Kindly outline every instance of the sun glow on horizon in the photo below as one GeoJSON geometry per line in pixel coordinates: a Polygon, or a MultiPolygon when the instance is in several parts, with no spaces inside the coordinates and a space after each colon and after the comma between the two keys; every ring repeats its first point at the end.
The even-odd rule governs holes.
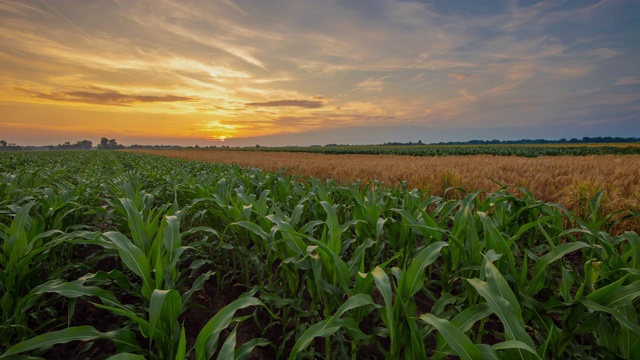
{"type": "Polygon", "coordinates": [[[225,123],[219,120],[206,120],[202,125],[202,130],[206,133],[208,138],[219,141],[223,141],[232,137],[233,135],[238,133],[239,126],[233,124],[225,123]]]}

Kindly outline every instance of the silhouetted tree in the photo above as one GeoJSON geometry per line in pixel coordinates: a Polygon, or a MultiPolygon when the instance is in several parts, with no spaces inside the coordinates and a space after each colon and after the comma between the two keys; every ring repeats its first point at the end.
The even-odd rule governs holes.
{"type": "Polygon", "coordinates": [[[63,144],[59,144],[55,146],[52,145],[48,147],[51,150],[90,150],[92,147],[92,142],[88,140],[80,140],[82,141],[78,141],[74,144],[69,143],[71,142],[66,142],[63,144]]]}
{"type": "Polygon", "coordinates": [[[81,140],[83,141],[79,141],[76,143],[76,147],[83,150],[89,150],[91,149],[93,144],[91,141],[87,140],[81,140]]]}
{"type": "Polygon", "coordinates": [[[23,150],[23,147],[19,146],[14,143],[9,143],[5,140],[0,140],[0,151],[18,151],[23,150]]]}
{"type": "Polygon", "coordinates": [[[124,147],[123,145],[119,145],[116,140],[117,139],[109,139],[105,137],[102,137],[100,144],[96,147],[99,149],[104,150],[119,149],[123,149],[124,147]]]}

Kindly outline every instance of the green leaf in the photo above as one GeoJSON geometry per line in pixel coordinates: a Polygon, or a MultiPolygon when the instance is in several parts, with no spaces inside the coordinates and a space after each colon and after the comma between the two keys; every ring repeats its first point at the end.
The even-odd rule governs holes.
{"type": "Polygon", "coordinates": [[[126,330],[117,330],[105,333],[100,332],[91,326],[79,326],[51,332],[37,336],[19,343],[9,348],[4,354],[0,355],[0,359],[9,357],[24,352],[42,348],[57,344],[63,344],[72,341],[87,341],[101,339],[107,339],[135,348],[140,348],[135,340],[135,334],[126,330]]]}
{"type": "Polygon", "coordinates": [[[461,331],[466,332],[470,330],[476,322],[485,318],[494,313],[486,303],[480,303],[467,308],[454,317],[451,321],[452,324],[460,329],[461,331]]]}
{"type": "Polygon", "coordinates": [[[425,268],[433,263],[438,257],[442,248],[449,245],[444,242],[435,242],[420,251],[416,257],[412,260],[411,264],[406,272],[403,276],[402,280],[403,297],[408,298],[417,293],[424,284],[425,276],[425,268]]]}
{"type": "Polygon", "coordinates": [[[338,254],[340,253],[342,241],[341,240],[341,232],[337,217],[335,210],[332,205],[325,201],[320,201],[320,203],[327,214],[326,224],[329,231],[329,238],[327,242],[327,246],[334,252],[338,254]]]}
{"type": "Polygon", "coordinates": [[[119,353],[108,358],[105,360],[146,360],[145,356],[129,353],[119,353]]]}
{"type": "Polygon", "coordinates": [[[552,249],[546,254],[538,259],[535,264],[534,273],[530,285],[527,289],[527,294],[531,295],[534,294],[542,288],[544,283],[544,273],[548,265],[569,253],[590,246],[589,244],[582,242],[574,242],[572,243],[564,243],[557,246],[552,249]]]}
{"type": "Polygon", "coordinates": [[[235,225],[240,226],[248,230],[266,242],[269,238],[269,234],[263,230],[260,226],[253,222],[249,221],[239,221],[232,224],[230,225],[235,225]]]}
{"type": "MultiPolygon", "coordinates": [[[[472,329],[475,323],[493,314],[493,312],[486,303],[480,303],[467,308],[454,317],[450,322],[454,326],[464,333],[472,329]]],[[[447,344],[444,338],[439,333],[437,344],[436,353],[441,353],[445,348],[447,344]]]]}
{"type": "Polygon", "coordinates": [[[376,286],[382,295],[385,303],[385,310],[383,313],[383,320],[389,332],[390,339],[395,342],[395,332],[396,328],[395,324],[393,308],[393,298],[391,284],[389,278],[383,269],[377,266],[372,270],[372,275],[376,286]]]}
{"type": "Polygon", "coordinates": [[[609,322],[605,316],[601,314],[597,332],[598,334],[598,344],[614,352],[618,351],[617,350],[617,346],[615,333],[609,322]]]}
{"type": "Polygon", "coordinates": [[[522,312],[520,307],[520,303],[504,278],[492,262],[486,260],[485,270],[485,274],[487,282],[491,291],[495,293],[499,296],[507,300],[513,308],[515,310],[517,319],[522,327],[524,327],[524,322],[522,319],[522,312]]]}
{"type": "Polygon", "coordinates": [[[311,326],[298,338],[291,351],[289,359],[294,359],[298,353],[306,348],[310,345],[314,338],[319,337],[326,337],[331,335],[341,328],[348,326],[353,330],[357,329],[357,324],[355,324],[355,319],[351,318],[345,319],[339,319],[345,312],[358,307],[370,305],[375,305],[375,304],[370,296],[365,294],[356,294],[343,303],[333,316],[311,326]]]}
{"type": "Polygon", "coordinates": [[[145,298],[149,299],[152,293],[155,288],[155,284],[152,278],[150,263],[141,249],[135,246],[127,237],[120,233],[116,232],[108,232],[103,235],[116,245],[121,259],[127,268],[128,268],[141,278],[143,281],[142,293],[145,298]]]}
{"type": "MultiPolygon", "coordinates": [[[[27,248],[28,244],[27,233],[27,225],[31,218],[29,215],[30,210],[35,203],[31,202],[21,208],[17,213],[10,226],[8,237],[5,238],[4,249],[4,254],[8,254],[7,263],[5,269],[11,273],[15,272],[16,263],[28,252],[27,248]]],[[[12,285],[4,285],[11,289],[12,285]]]]}
{"type": "Polygon", "coordinates": [[[141,214],[135,206],[132,200],[127,198],[122,198],[120,201],[125,209],[127,216],[128,224],[135,244],[145,255],[149,253],[151,246],[151,240],[148,234],[141,214]]]}
{"type": "MultiPolygon", "coordinates": [[[[516,311],[508,301],[491,290],[491,289],[487,283],[476,279],[467,279],[467,280],[487,302],[492,311],[498,316],[503,324],[505,332],[505,336],[507,340],[519,340],[524,342],[531,347],[535,347],[532,340],[526,332],[522,323],[522,318],[518,319],[516,311]]],[[[518,354],[519,358],[525,359],[529,357],[524,355],[518,348],[518,354]]]]}
{"type": "Polygon", "coordinates": [[[541,359],[534,348],[521,341],[515,340],[510,340],[506,341],[496,344],[492,345],[492,348],[496,350],[519,349],[527,351],[534,355],[536,359],[541,359]]]}
{"type": "Polygon", "coordinates": [[[266,346],[272,343],[268,340],[263,338],[255,338],[243,344],[235,350],[235,360],[244,360],[248,359],[251,353],[256,347],[261,346],[266,346]]]}
{"type": "Polygon", "coordinates": [[[619,309],[607,306],[604,306],[592,300],[584,299],[580,301],[590,310],[595,311],[599,311],[607,313],[613,315],[616,320],[623,326],[632,331],[638,335],[640,335],[640,326],[636,323],[631,322],[627,316],[622,312],[619,309]]]}
{"type": "Polygon", "coordinates": [[[174,250],[182,246],[182,242],[180,230],[180,225],[179,220],[177,216],[166,216],[167,226],[164,230],[163,236],[164,234],[163,242],[165,247],[169,254],[173,254],[174,250]]]}
{"type": "Polygon", "coordinates": [[[149,308],[149,337],[154,340],[160,343],[173,340],[172,339],[174,329],[178,327],[178,317],[182,308],[182,301],[179,293],[175,290],[161,290],[155,289],[151,296],[149,308]],[[165,334],[156,334],[156,328],[160,322],[165,324],[163,328],[167,329],[171,333],[165,334]]]}
{"type": "Polygon", "coordinates": [[[482,353],[464,333],[457,327],[447,320],[441,319],[432,314],[428,313],[421,316],[420,319],[429,324],[435,327],[444,338],[449,346],[453,349],[460,358],[464,360],[482,359],[482,353]]]}
{"type": "Polygon", "coordinates": [[[610,307],[625,305],[630,305],[636,298],[640,296],[640,280],[634,282],[625,286],[620,285],[626,280],[626,276],[619,280],[596,290],[589,294],[586,298],[597,302],[605,306],[612,306],[610,307]]]}
{"type": "Polygon", "coordinates": [[[252,297],[243,297],[236,300],[222,309],[213,317],[207,322],[197,337],[195,346],[196,356],[198,360],[209,360],[215,351],[220,332],[228,326],[232,321],[234,315],[237,310],[251,306],[265,306],[262,302],[256,298],[252,297]]]}
{"type": "Polygon", "coordinates": [[[118,301],[113,292],[94,286],[84,286],[76,282],[60,282],[60,280],[52,280],[34,289],[33,294],[56,293],[69,298],[77,298],[83,296],[94,296],[99,298],[104,304],[126,311],[131,311],[118,301]]]}
{"type": "Polygon", "coordinates": [[[184,326],[181,326],[180,338],[179,341],[178,348],[176,354],[176,360],[185,360],[186,358],[186,347],[187,345],[186,334],[184,326]]]}
{"type": "Polygon", "coordinates": [[[559,290],[562,297],[565,303],[569,303],[573,301],[571,294],[571,289],[574,283],[574,279],[570,272],[564,267],[562,267],[562,278],[559,290]]]}
{"type": "Polygon", "coordinates": [[[222,360],[234,359],[235,353],[234,349],[235,349],[236,342],[237,324],[233,330],[228,336],[220,350],[217,359],[222,360]]]}
{"type": "Polygon", "coordinates": [[[331,248],[320,241],[314,239],[310,239],[310,241],[318,246],[317,251],[324,255],[323,260],[323,264],[329,264],[330,267],[327,270],[335,273],[336,279],[338,283],[346,292],[350,287],[350,278],[351,278],[348,266],[341,258],[338,253],[334,252],[331,248]]]}
{"type": "Polygon", "coordinates": [[[119,315],[124,316],[135,322],[139,327],[139,329],[144,338],[149,338],[149,323],[144,318],[140,317],[137,313],[132,310],[113,307],[92,302],[93,305],[99,308],[107,310],[119,315]]]}

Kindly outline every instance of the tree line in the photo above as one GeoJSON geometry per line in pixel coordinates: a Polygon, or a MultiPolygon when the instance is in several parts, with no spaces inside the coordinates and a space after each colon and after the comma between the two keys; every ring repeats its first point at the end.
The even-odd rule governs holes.
{"type": "MultiPolygon", "coordinates": [[[[19,146],[14,143],[10,143],[5,140],[0,140],[0,151],[10,151],[33,150],[50,150],[54,151],[59,150],[91,150],[93,147],[93,142],[89,140],[80,140],[73,144],[70,142],[66,142],[62,144],[39,147],[35,146],[19,146]]],[[[124,149],[125,146],[117,143],[116,139],[109,139],[104,136],[96,147],[97,149],[101,150],[124,149]]]]}
{"type": "Polygon", "coordinates": [[[472,140],[464,142],[442,142],[430,144],[431,145],[507,145],[530,144],[574,144],[597,143],[631,143],[640,142],[640,138],[636,137],[584,137],[581,139],[573,138],[568,140],[564,138],[557,140],[535,139],[505,140],[472,140]]]}
{"type": "Polygon", "coordinates": [[[64,144],[52,145],[49,146],[49,150],[91,150],[93,145],[92,141],[86,140],[80,140],[82,141],[78,141],[74,144],[69,143],[71,142],[65,142],[64,144]]]}

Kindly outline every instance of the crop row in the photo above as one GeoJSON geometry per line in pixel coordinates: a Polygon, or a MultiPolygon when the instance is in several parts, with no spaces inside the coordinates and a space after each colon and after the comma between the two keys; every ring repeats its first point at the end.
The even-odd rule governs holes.
{"type": "Polygon", "coordinates": [[[416,189],[383,187],[378,183],[339,184],[330,180],[308,179],[228,165],[198,163],[130,153],[80,152],[1,154],[0,164],[0,359],[23,355],[48,358],[64,357],[125,359],[244,358],[337,358],[440,359],[451,355],[466,359],[640,358],[640,237],[633,230],[613,236],[608,230],[636,213],[600,213],[601,192],[591,200],[589,211],[582,219],[557,204],[540,202],[524,189],[503,188],[495,193],[474,192],[457,199],[428,196],[416,189]]]}
{"type": "Polygon", "coordinates": [[[426,145],[418,146],[368,146],[363,146],[285,147],[275,147],[245,148],[236,150],[252,150],[286,152],[298,152],[332,154],[336,155],[342,154],[389,155],[430,156],[457,156],[482,155],[532,157],[547,156],[576,156],[599,155],[625,155],[640,154],[640,147],[634,146],[516,146],[502,145],[498,146],[476,145],[455,146],[449,145],[430,146],[426,145]]]}

